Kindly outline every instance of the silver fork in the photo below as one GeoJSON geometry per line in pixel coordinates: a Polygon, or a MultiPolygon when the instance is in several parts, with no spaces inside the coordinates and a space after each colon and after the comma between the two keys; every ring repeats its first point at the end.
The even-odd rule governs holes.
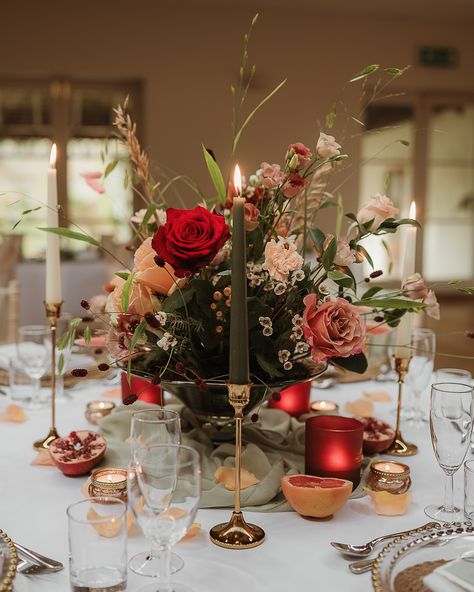
{"type": "Polygon", "coordinates": [[[37,564],[32,564],[20,558],[17,565],[17,572],[23,575],[38,575],[46,573],[54,573],[49,569],[37,564]]]}

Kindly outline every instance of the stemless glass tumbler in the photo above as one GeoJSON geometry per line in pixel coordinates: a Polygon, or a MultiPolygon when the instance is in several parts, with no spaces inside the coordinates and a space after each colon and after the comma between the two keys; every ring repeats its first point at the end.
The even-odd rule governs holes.
{"type": "Polygon", "coordinates": [[[425,513],[430,517],[443,522],[452,522],[462,520],[462,511],[454,505],[453,476],[462,465],[470,444],[474,406],[474,390],[472,386],[459,383],[447,382],[433,384],[431,393],[430,422],[431,439],[436,458],[445,475],[445,490],[444,503],[440,505],[433,504],[425,508],[425,513]]]}
{"type": "Polygon", "coordinates": [[[127,583],[127,504],[116,498],[97,497],[84,500],[71,505],[67,509],[69,532],[69,556],[71,588],[73,592],[96,592],[100,590],[111,592],[120,592],[126,589],[127,583]]]}

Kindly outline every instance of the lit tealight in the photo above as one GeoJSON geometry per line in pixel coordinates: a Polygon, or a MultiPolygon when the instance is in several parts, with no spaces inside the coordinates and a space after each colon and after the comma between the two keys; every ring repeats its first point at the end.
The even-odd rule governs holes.
{"type": "Polygon", "coordinates": [[[339,406],[335,402],[324,400],[318,400],[311,403],[311,411],[316,414],[323,415],[334,415],[338,414],[339,406]]]}

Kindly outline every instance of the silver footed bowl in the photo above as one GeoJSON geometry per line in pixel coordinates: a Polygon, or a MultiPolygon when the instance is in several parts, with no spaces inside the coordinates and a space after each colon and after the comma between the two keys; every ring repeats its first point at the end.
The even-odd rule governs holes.
{"type": "MultiPolygon", "coordinates": [[[[208,388],[206,392],[200,391],[194,382],[182,381],[162,381],[160,386],[166,391],[174,395],[187,407],[191,410],[200,422],[222,427],[228,424],[234,416],[234,410],[228,401],[228,389],[224,380],[215,381],[206,381],[208,388]]],[[[311,381],[327,369],[327,363],[321,363],[311,367],[311,376],[302,380],[283,380],[269,385],[253,384],[251,388],[249,404],[244,408],[244,415],[248,415],[255,409],[271,394],[279,392],[291,386],[311,381]]]]}

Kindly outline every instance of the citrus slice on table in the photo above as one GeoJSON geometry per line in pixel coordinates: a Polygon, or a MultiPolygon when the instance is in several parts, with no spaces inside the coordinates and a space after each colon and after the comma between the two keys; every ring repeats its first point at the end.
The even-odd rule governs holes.
{"type": "Polygon", "coordinates": [[[304,516],[319,518],[324,518],[332,515],[342,508],[352,491],[353,485],[351,481],[335,478],[329,478],[298,474],[300,475],[289,475],[282,477],[281,481],[282,491],[289,504],[295,511],[304,516]]]}

